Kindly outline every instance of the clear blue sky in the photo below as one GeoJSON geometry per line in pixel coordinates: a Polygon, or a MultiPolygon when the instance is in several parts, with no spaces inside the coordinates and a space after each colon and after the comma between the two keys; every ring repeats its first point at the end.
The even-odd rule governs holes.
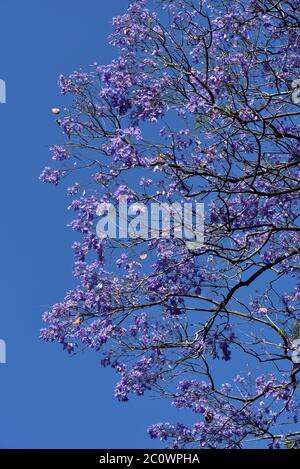
{"type": "Polygon", "coordinates": [[[45,344],[38,339],[42,312],[53,303],[61,299],[66,289],[72,286],[72,245],[74,235],[66,226],[71,215],[66,209],[68,202],[63,189],[42,185],[38,180],[39,171],[49,162],[48,146],[59,141],[60,133],[50,111],[51,107],[65,105],[56,86],[59,73],[68,73],[81,66],[85,68],[95,60],[101,63],[108,63],[116,52],[107,42],[111,18],[125,9],[126,0],[101,1],[97,0],[1,0],[0,13],[1,17],[0,40],[1,47],[0,76],[7,83],[7,104],[0,105],[1,197],[1,293],[0,336],[7,344],[7,364],[0,366],[0,448],[95,447],[159,447],[161,443],[150,440],[146,432],[147,425],[158,421],[175,420],[175,412],[168,403],[155,399],[134,399],[126,404],[117,403],[112,394],[117,375],[98,365],[99,357],[93,352],[70,357],[56,344],[45,344]]]}

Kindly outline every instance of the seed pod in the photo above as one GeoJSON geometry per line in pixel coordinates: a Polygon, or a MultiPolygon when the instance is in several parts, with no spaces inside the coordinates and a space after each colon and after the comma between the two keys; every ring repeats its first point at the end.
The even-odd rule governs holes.
{"type": "Polygon", "coordinates": [[[76,327],[76,326],[80,325],[83,321],[82,317],[80,316],[79,317],[78,316],[72,324],[72,325],[76,327]]]}
{"type": "Polygon", "coordinates": [[[147,259],[148,255],[147,253],[143,253],[140,255],[140,259],[143,260],[147,259]]]}
{"type": "Polygon", "coordinates": [[[205,416],[205,419],[206,423],[210,424],[213,420],[214,416],[211,412],[207,412],[205,416]]]}

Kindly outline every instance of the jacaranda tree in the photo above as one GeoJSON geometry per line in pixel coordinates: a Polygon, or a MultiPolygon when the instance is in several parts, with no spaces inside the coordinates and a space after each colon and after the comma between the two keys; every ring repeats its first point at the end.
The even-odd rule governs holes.
{"type": "Polygon", "coordinates": [[[179,409],[191,409],[196,415],[192,427],[181,423],[154,423],[148,430],[151,437],[160,439],[172,447],[239,448],[255,446],[294,448],[300,447],[300,433],[297,429],[299,369],[300,299],[299,267],[300,257],[299,199],[300,179],[300,0],[134,0],[124,15],[114,18],[111,43],[118,48],[117,58],[108,65],[93,64],[87,72],[79,70],[58,79],[62,94],[67,95],[66,108],[56,119],[64,135],[62,143],[50,147],[56,167],[45,167],[41,180],[55,185],[69,179],[70,208],[76,212],[70,228],[79,233],[74,244],[76,287],[43,316],[47,325],[40,336],[47,341],[57,341],[72,354],[77,348],[91,348],[101,355],[101,364],[115,368],[120,377],[114,393],[118,400],[127,401],[132,394],[158,393],[179,409]],[[150,203],[199,202],[205,205],[205,241],[195,249],[189,249],[189,243],[175,236],[120,238],[99,237],[96,232],[99,203],[116,203],[121,198],[147,207],[150,203]]]}

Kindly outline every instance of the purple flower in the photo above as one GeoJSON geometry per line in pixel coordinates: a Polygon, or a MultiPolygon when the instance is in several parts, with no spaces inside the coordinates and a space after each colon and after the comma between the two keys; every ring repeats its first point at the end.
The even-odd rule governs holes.
{"type": "Polygon", "coordinates": [[[61,179],[64,175],[64,172],[60,170],[56,170],[46,166],[40,175],[40,180],[45,183],[50,183],[56,185],[58,185],[61,179]]]}

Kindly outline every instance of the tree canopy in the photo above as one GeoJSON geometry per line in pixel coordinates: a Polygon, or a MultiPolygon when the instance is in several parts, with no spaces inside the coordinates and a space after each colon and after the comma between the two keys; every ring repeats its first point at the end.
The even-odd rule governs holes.
{"type": "Polygon", "coordinates": [[[79,347],[88,347],[101,354],[101,364],[113,367],[120,376],[115,392],[116,398],[124,402],[133,394],[158,393],[179,409],[190,409],[196,414],[193,426],[175,422],[155,423],[149,428],[151,438],[159,438],[173,447],[242,448],[254,445],[295,448],[300,445],[300,432],[296,429],[299,407],[297,388],[299,381],[299,284],[300,94],[298,99],[300,71],[300,0],[270,0],[171,0],[157,1],[135,0],[124,14],[114,18],[110,43],[117,47],[119,55],[108,65],[93,64],[88,71],[78,70],[58,80],[62,94],[67,95],[67,108],[56,119],[64,135],[63,142],[51,147],[53,167],[47,166],[40,176],[43,181],[56,185],[66,180],[71,181],[67,188],[75,218],[69,226],[81,236],[74,243],[76,288],[67,292],[65,298],[43,315],[47,325],[41,332],[42,339],[60,342],[71,354],[79,347]],[[117,204],[121,197],[137,204],[188,202],[205,203],[205,241],[198,249],[190,249],[185,241],[174,236],[126,239],[99,238],[96,232],[98,204],[112,202],[117,204]]]}

